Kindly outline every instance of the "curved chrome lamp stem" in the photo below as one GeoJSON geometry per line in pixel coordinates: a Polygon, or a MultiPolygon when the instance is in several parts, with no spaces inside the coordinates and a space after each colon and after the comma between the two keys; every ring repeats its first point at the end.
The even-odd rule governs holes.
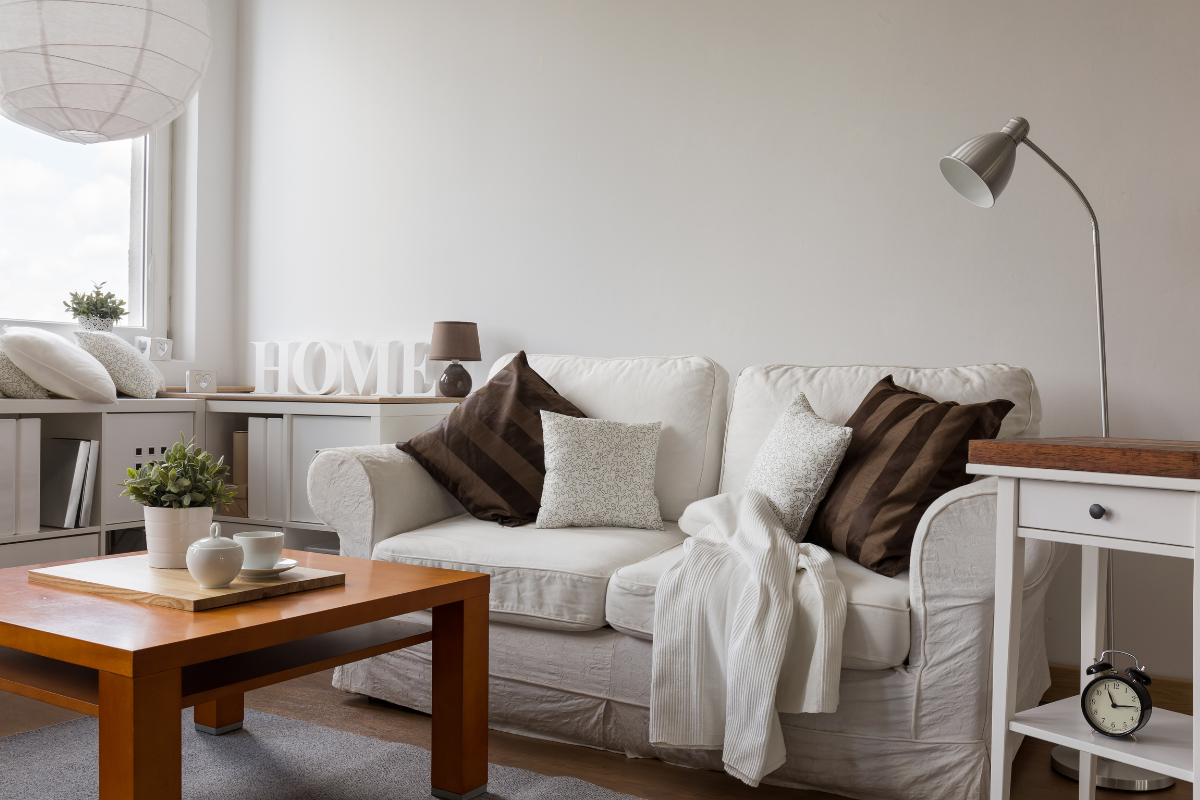
{"type": "Polygon", "coordinates": [[[1103,297],[1100,244],[1098,222],[1095,212],[1082,191],[1072,178],[1043,151],[1026,136],[1020,139],[1052,167],[1069,185],[1087,210],[1092,222],[1093,232],[1097,315],[1101,390],[1102,436],[1109,437],[1109,418],[1103,297]]]}

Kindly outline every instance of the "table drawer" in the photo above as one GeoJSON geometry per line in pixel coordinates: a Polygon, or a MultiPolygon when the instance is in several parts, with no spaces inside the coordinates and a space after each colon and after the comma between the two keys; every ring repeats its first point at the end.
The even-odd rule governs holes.
{"type": "Polygon", "coordinates": [[[1196,494],[1192,492],[1037,480],[1021,480],[1019,486],[1019,526],[1024,527],[1183,546],[1194,546],[1196,518],[1196,494]],[[1105,515],[1095,520],[1088,512],[1094,503],[1104,507],[1105,515]]]}

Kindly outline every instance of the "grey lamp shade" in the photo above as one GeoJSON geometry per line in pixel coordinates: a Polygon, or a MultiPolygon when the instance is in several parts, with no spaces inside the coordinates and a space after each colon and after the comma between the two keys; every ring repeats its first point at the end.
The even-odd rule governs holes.
{"type": "Polygon", "coordinates": [[[981,207],[988,208],[992,207],[1010,179],[1015,163],[1017,146],[1029,131],[1029,124],[1022,118],[1014,118],[1001,132],[989,133],[971,139],[940,160],[940,168],[943,175],[953,188],[969,201],[981,207]]]}
{"type": "Polygon", "coordinates": [[[481,361],[481,356],[477,325],[473,322],[443,321],[434,323],[430,350],[427,358],[434,361],[481,361]]]}

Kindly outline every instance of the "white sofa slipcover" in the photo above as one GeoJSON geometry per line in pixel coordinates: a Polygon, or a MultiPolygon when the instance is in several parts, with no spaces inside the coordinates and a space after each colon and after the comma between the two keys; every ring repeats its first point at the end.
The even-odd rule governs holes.
{"type": "Polygon", "coordinates": [[[532,524],[510,529],[465,514],[379,543],[374,552],[375,559],[423,566],[490,573],[490,619],[538,628],[581,631],[598,629],[606,624],[605,601],[610,579],[620,568],[653,558],[663,551],[678,547],[686,537],[673,522],[664,522],[664,531],[587,527],[560,529],[536,529],[532,524]]]}
{"type": "MultiPolygon", "coordinates": [[[[894,577],[880,575],[838,553],[833,553],[834,566],[845,590],[847,607],[843,641],[842,664],[844,669],[885,669],[904,664],[909,652],[910,636],[909,573],[906,571],[894,577]]],[[[662,576],[683,557],[683,546],[677,546],[656,556],[617,570],[609,582],[605,608],[608,624],[622,633],[649,640],[653,638],[654,606],[655,591],[662,576]]]]}
{"type": "MultiPolygon", "coordinates": [[[[839,711],[823,715],[785,715],[783,721],[789,760],[766,782],[832,791],[854,797],[956,800],[986,798],[996,481],[983,479],[942,496],[924,515],[915,534],[908,581],[908,659],[884,669],[843,668],[839,711]]],[[[659,749],[647,742],[651,642],[607,627],[584,631],[548,630],[499,608],[491,626],[490,726],[499,730],[649,756],[684,765],[720,768],[720,753],[659,749]]],[[[531,356],[529,362],[569,399],[590,415],[640,423],[670,416],[681,435],[659,464],[669,477],[655,488],[674,492],[672,514],[718,489],[713,442],[723,416],[722,371],[703,381],[706,358],[691,366],[669,359],[595,359],[531,356]],[[671,393],[631,361],[661,368],[671,393]],[[629,391],[614,383],[627,374],[629,391]]],[[[725,442],[725,490],[735,489],[779,411],[802,386],[818,410],[844,420],[873,383],[885,374],[937,398],[969,401],[1005,397],[1015,403],[1013,422],[1000,435],[1034,434],[1041,414],[1036,388],[1027,372],[1001,364],[933,370],[878,367],[752,367],[739,376],[725,442]]],[[[309,469],[310,503],[320,518],[340,532],[344,554],[382,556],[394,541],[463,512],[412,460],[390,446],[321,452],[309,469]]],[[[1066,548],[1046,541],[1027,544],[1017,705],[1021,709],[1034,706],[1049,683],[1043,632],[1044,596],[1066,548]]],[[[429,645],[424,645],[338,668],[336,687],[429,711],[429,645]]],[[[890,598],[905,582],[898,576],[887,592],[890,598]]],[[[668,558],[665,547],[650,559],[668,558]]]]}

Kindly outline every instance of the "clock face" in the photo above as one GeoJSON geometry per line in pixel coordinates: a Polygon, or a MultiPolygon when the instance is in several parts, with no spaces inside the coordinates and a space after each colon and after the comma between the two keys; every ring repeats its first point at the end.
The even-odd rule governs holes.
{"type": "Polygon", "coordinates": [[[1095,728],[1111,736],[1120,736],[1131,733],[1136,729],[1141,718],[1143,708],[1140,698],[1128,684],[1115,678],[1102,678],[1089,685],[1083,700],[1084,711],[1095,728]]]}

